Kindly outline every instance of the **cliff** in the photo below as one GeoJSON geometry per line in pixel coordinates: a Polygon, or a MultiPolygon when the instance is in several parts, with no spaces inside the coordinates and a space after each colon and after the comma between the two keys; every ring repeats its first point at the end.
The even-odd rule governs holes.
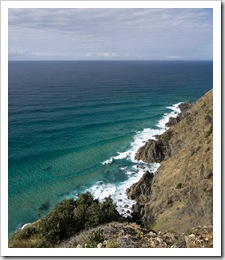
{"type": "Polygon", "coordinates": [[[149,181],[141,179],[138,183],[134,184],[128,192],[128,196],[136,200],[137,204],[134,208],[134,214],[139,214],[141,221],[146,228],[150,226],[156,230],[167,230],[171,228],[181,232],[198,225],[212,225],[213,219],[213,91],[211,90],[196,102],[191,108],[184,111],[177,119],[170,122],[171,127],[161,136],[157,136],[157,140],[149,140],[137,152],[136,159],[146,162],[160,162],[161,164],[149,186],[149,181]],[[138,194],[136,190],[146,184],[148,189],[142,189],[142,192],[138,194]]]}

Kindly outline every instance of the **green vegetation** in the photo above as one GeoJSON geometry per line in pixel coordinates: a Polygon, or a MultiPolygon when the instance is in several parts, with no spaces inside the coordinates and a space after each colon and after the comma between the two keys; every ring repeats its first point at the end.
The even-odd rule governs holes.
{"type": "Polygon", "coordinates": [[[41,220],[39,227],[39,231],[42,242],[41,248],[42,247],[52,247],[52,245],[57,244],[61,240],[66,238],[73,234],[77,231],[79,230],[79,222],[74,219],[73,212],[76,206],[76,202],[71,199],[67,199],[57,204],[55,208],[41,220]]]}
{"type": "MultiPolygon", "coordinates": [[[[66,199],[61,202],[48,214],[43,218],[21,230],[15,233],[9,241],[9,247],[55,247],[63,240],[83,230],[98,226],[100,224],[118,220],[120,216],[116,209],[116,206],[110,197],[101,202],[97,199],[94,199],[90,192],[80,195],[76,201],[70,199],[66,199]]],[[[91,240],[100,240],[95,237],[94,239],[92,235],[91,240]]],[[[95,235],[99,238],[100,234],[95,235]]]]}
{"type": "Polygon", "coordinates": [[[97,247],[98,244],[103,242],[104,240],[103,231],[100,229],[94,232],[90,232],[92,233],[88,236],[88,240],[86,242],[85,247],[88,248],[93,248],[97,247]]]}
{"type": "Polygon", "coordinates": [[[137,238],[140,238],[144,236],[144,233],[141,231],[139,231],[136,235],[137,238]]]}
{"type": "Polygon", "coordinates": [[[38,231],[37,233],[39,221],[38,221],[33,224],[25,227],[22,231],[16,232],[15,232],[13,236],[9,241],[9,247],[20,248],[30,248],[39,247],[39,240],[38,231]]]}
{"type": "Polygon", "coordinates": [[[106,247],[109,248],[118,248],[121,246],[115,241],[108,241],[106,247]]]}
{"type": "Polygon", "coordinates": [[[176,229],[174,228],[170,228],[168,231],[168,232],[173,233],[177,233],[176,229]]]}
{"type": "Polygon", "coordinates": [[[154,223],[150,225],[150,230],[156,230],[158,227],[159,226],[163,224],[165,222],[163,221],[157,221],[159,222],[154,222],[154,223]]]}
{"type": "Polygon", "coordinates": [[[191,235],[192,234],[196,235],[196,230],[192,229],[191,230],[187,230],[185,234],[187,235],[191,235]]]}

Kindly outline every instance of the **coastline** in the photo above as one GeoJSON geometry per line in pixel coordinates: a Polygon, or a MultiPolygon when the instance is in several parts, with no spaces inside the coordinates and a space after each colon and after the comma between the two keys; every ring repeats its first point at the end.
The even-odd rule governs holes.
{"type": "MultiPolygon", "coordinates": [[[[133,206],[132,218],[125,218],[116,210],[116,206],[111,197],[102,201],[94,198],[89,192],[80,195],[77,200],[68,199],[57,204],[53,210],[44,217],[35,222],[25,226],[22,230],[13,234],[9,241],[9,247],[83,247],[133,247],[148,247],[152,248],[161,247],[213,247],[212,196],[213,175],[212,168],[212,135],[213,131],[212,124],[212,91],[209,91],[193,105],[188,102],[179,104],[179,108],[183,111],[167,121],[166,126],[167,130],[153,139],[149,139],[139,149],[136,154],[141,150],[148,151],[152,149],[156,151],[153,144],[151,149],[151,143],[158,143],[165,152],[172,150],[160,159],[160,166],[155,175],[146,170],[139,180],[126,190],[127,196],[136,202],[133,206]],[[96,213],[102,215],[98,211],[106,206],[107,218],[101,222],[95,220],[96,213]],[[188,167],[192,171],[185,174],[181,172],[188,167]],[[84,227],[76,229],[79,220],[84,227]],[[85,226],[87,219],[91,225],[85,226]],[[83,211],[83,207],[87,207],[87,211],[83,211]],[[84,199],[86,195],[89,200],[84,199]],[[92,208],[90,212],[89,205],[92,208]]],[[[148,164],[155,155],[150,153],[150,156],[137,158],[138,163],[141,158],[148,164]]]]}
{"type": "MultiPolygon", "coordinates": [[[[166,62],[135,62],[119,63],[100,63],[96,64],[86,63],[91,73],[85,73],[85,67],[81,63],[53,62],[49,64],[45,63],[47,73],[41,73],[44,63],[28,63],[24,62],[22,67],[19,63],[10,65],[9,103],[9,162],[8,177],[9,187],[8,232],[10,233],[25,223],[36,221],[38,209],[42,216],[48,213],[58,202],[67,197],[82,193],[86,189],[102,181],[106,185],[111,183],[116,185],[137,174],[137,169],[132,168],[132,162],[128,161],[128,169],[122,170],[126,165],[126,159],[119,159],[108,165],[100,164],[112,156],[118,156],[117,152],[126,152],[134,136],[146,128],[146,141],[151,133],[148,128],[155,128],[165,112],[172,112],[165,107],[186,100],[196,101],[212,85],[211,63],[187,62],[170,63],[166,62]],[[102,70],[102,76],[96,78],[97,82],[91,80],[92,73],[97,68],[102,70]],[[38,84],[31,88],[28,80],[31,75],[38,84]],[[35,92],[40,90],[46,86],[40,99],[36,99],[35,92]],[[82,72],[83,77],[76,77],[77,70],[82,72]],[[56,87],[52,96],[52,86],[65,86],[65,88],[56,87]],[[84,88],[83,98],[76,98],[84,88]],[[118,77],[114,77],[112,72],[119,73],[118,77]],[[23,104],[23,110],[20,109],[20,99],[23,104]],[[28,77],[21,77],[25,71],[28,77]],[[18,93],[18,89],[27,89],[18,93]],[[101,83],[102,88],[95,88],[101,83]],[[176,84],[171,81],[171,77],[175,80],[176,84]],[[54,81],[56,75],[58,80],[54,81]],[[131,170],[135,174],[130,174],[131,170]],[[57,71],[61,73],[52,73],[57,71]]],[[[143,144],[141,143],[134,152],[143,144]]]]}
{"type": "Polygon", "coordinates": [[[150,225],[157,230],[164,231],[173,228],[180,232],[201,225],[213,225],[213,92],[211,89],[196,102],[185,112],[169,123],[172,126],[164,133],[155,140],[150,140],[142,147],[137,152],[136,158],[149,163],[156,161],[161,164],[149,189],[145,188],[149,181],[148,178],[144,179],[132,186],[129,196],[131,196],[136,200],[137,204],[134,209],[137,213],[141,212],[141,219],[142,223],[146,228],[150,225]],[[136,189],[143,190],[138,193],[136,189]]]}
{"type": "MultiPolygon", "coordinates": [[[[144,161],[136,160],[135,156],[140,147],[149,140],[156,140],[156,136],[162,135],[166,131],[170,128],[166,125],[172,118],[174,119],[178,117],[182,112],[179,106],[186,102],[181,102],[165,107],[172,111],[165,113],[155,126],[158,128],[146,128],[141,131],[137,131],[130,146],[130,149],[124,152],[120,152],[116,155],[111,157],[102,163],[103,165],[107,164],[111,164],[117,160],[125,159],[133,163],[132,169],[135,174],[131,175],[132,174],[130,170],[126,173],[129,177],[126,181],[122,182],[117,186],[110,183],[104,183],[103,181],[99,181],[91,187],[86,189],[83,193],[90,192],[94,198],[103,201],[105,197],[111,197],[117,206],[117,210],[123,217],[127,218],[131,218],[132,216],[133,207],[135,207],[136,201],[127,197],[127,191],[130,187],[136,183],[143,177],[146,172],[150,172],[154,174],[161,165],[158,163],[145,163],[144,161]]],[[[25,223],[20,226],[15,232],[23,229],[34,222],[30,223],[25,223]]],[[[74,201],[78,197],[78,193],[76,196],[72,191],[74,201]]],[[[127,166],[124,166],[122,170],[126,170],[127,166]]],[[[70,194],[68,198],[72,198],[70,194]]]]}

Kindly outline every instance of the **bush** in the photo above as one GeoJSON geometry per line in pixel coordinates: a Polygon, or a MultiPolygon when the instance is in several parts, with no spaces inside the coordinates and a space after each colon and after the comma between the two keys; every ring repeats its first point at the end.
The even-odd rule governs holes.
{"type": "Polygon", "coordinates": [[[87,229],[99,225],[101,221],[100,216],[100,207],[99,202],[93,200],[93,203],[89,205],[85,204],[80,204],[75,208],[73,213],[74,215],[75,221],[76,219],[78,226],[79,224],[79,229],[87,229]]]}
{"type": "Polygon", "coordinates": [[[98,202],[98,200],[94,200],[94,199],[91,193],[89,192],[87,192],[82,194],[77,198],[76,202],[76,206],[78,206],[82,205],[87,207],[91,205],[93,205],[91,204],[95,201],[98,202]]]}
{"type": "Polygon", "coordinates": [[[16,233],[13,237],[11,245],[17,245],[18,248],[21,243],[22,246],[25,239],[28,246],[30,244],[34,245],[32,241],[34,236],[35,238],[35,247],[53,247],[58,244],[63,240],[67,238],[84,229],[88,229],[99,225],[108,222],[118,220],[120,216],[116,209],[116,206],[111,198],[107,198],[101,203],[98,199],[94,199],[90,192],[84,193],[86,194],[81,194],[76,201],[70,199],[66,199],[59,203],[42,219],[38,220],[35,224],[27,227],[23,230],[16,233]]]}
{"type": "Polygon", "coordinates": [[[103,202],[98,202],[100,201],[96,199],[94,200],[92,195],[88,192],[86,193],[81,195],[76,202],[76,207],[74,210],[74,217],[79,225],[80,229],[86,229],[90,228],[95,227],[100,224],[116,220],[118,220],[119,216],[120,216],[113,201],[110,197],[105,199],[103,202]]]}
{"type": "Polygon", "coordinates": [[[101,206],[101,222],[105,223],[106,222],[115,221],[119,219],[120,215],[116,209],[116,204],[114,204],[112,198],[108,197],[109,198],[105,198],[105,200],[101,203],[100,208],[101,206]]]}
{"type": "Polygon", "coordinates": [[[40,228],[40,235],[44,244],[42,245],[48,247],[58,243],[59,242],[63,239],[68,237],[73,234],[77,231],[77,226],[73,215],[73,211],[75,207],[75,202],[71,199],[67,199],[57,204],[55,208],[41,220],[39,228],[40,228]]]}
{"type": "Polygon", "coordinates": [[[90,192],[86,192],[88,193],[81,194],[76,201],[70,200],[72,199],[67,199],[61,202],[47,215],[42,219],[40,226],[40,231],[43,243],[42,246],[48,247],[56,244],[76,233],[84,229],[87,229],[95,227],[102,223],[104,223],[115,220],[118,220],[119,216],[120,216],[116,209],[116,206],[111,198],[107,198],[101,203],[98,199],[94,199],[90,192]]]}

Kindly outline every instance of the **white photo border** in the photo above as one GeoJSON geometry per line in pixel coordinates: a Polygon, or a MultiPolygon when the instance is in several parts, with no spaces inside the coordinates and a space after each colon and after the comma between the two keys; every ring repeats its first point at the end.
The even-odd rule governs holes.
{"type": "Polygon", "coordinates": [[[221,164],[221,147],[222,143],[221,136],[221,65],[221,1],[211,1],[2,1],[1,4],[1,255],[4,256],[146,256],[221,256],[221,175],[222,171],[221,164]],[[84,248],[53,248],[8,248],[8,9],[11,8],[213,8],[213,122],[214,129],[213,134],[213,172],[215,173],[213,177],[213,216],[213,248],[187,248],[181,249],[169,248],[131,248],[127,249],[119,248],[84,248]]]}

